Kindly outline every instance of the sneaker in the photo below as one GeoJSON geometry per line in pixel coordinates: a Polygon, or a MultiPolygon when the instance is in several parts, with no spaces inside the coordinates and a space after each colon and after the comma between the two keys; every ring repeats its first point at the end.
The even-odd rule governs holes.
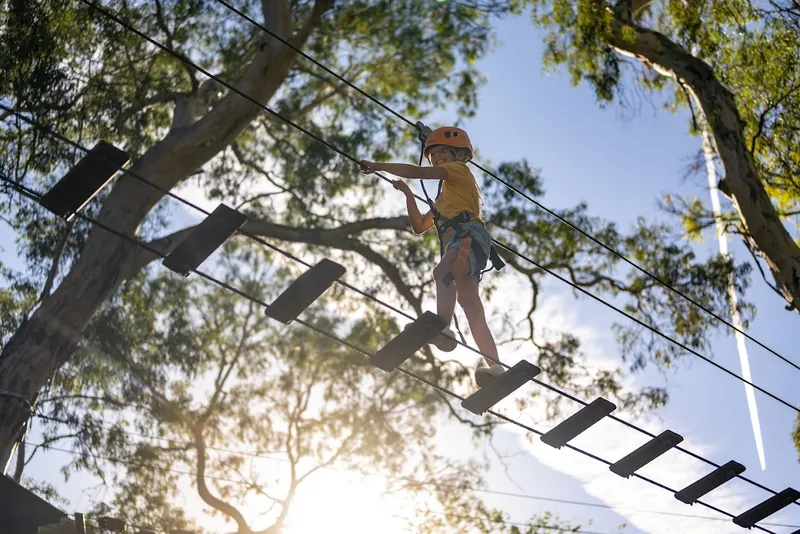
{"type": "Polygon", "coordinates": [[[433,338],[431,342],[433,344],[440,350],[446,352],[452,352],[458,345],[455,335],[449,327],[445,327],[440,334],[433,338]]]}
{"type": "Polygon", "coordinates": [[[476,370],[475,377],[478,386],[482,388],[493,382],[505,372],[505,368],[499,364],[494,364],[490,367],[482,367],[476,370]]]}
{"type": "MultiPolygon", "coordinates": [[[[452,352],[458,345],[457,339],[451,329],[445,327],[442,332],[432,339],[430,343],[432,344],[444,352],[452,352]]],[[[404,332],[412,325],[409,323],[404,326],[404,332]]]]}

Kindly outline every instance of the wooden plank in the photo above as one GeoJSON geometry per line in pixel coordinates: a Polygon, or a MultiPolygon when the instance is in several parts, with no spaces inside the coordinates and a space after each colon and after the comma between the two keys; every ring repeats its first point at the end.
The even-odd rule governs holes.
{"type": "Polygon", "coordinates": [[[370,362],[377,367],[385,371],[393,370],[426,344],[439,335],[446,325],[444,320],[433,312],[427,311],[418,318],[371,357],[370,362]]]}
{"type": "Polygon", "coordinates": [[[669,430],[666,430],[620,460],[609,466],[610,470],[620,476],[627,478],[631,476],[636,471],[663,454],[683,441],[683,437],[676,433],[669,430]]]}
{"type": "Polygon", "coordinates": [[[26,488],[16,483],[8,476],[0,475],[0,533],[28,533],[35,532],[42,526],[59,522],[66,514],[26,488]]]}
{"type": "Polygon", "coordinates": [[[616,409],[614,404],[602,398],[598,398],[540,437],[543,442],[551,446],[559,449],[572,439],[596,423],[616,409]]]}
{"type": "Polygon", "coordinates": [[[119,170],[129,163],[130,157],[127,153],[106,142],[101,140],[46,193],[40,200],[41,205],[66,221],[71,221],[81,209],[97,195],[111,180],[119,170]]]}
{"type": "Polygon", "coordinates": [[[185,240],[178,245],[163,261],[163,265],[175,272],[184,276],[188,276],[194,271],[217,249],[240,228],[245,224],[247,217],[243,214],[221,203],[217,208],[194,229],[185,240]]]}
{"type": "Polygon", "coordinates": [[[120,532],[125,532],[127,529],[127,525],[122,519],[109,517],[104,516],[97,519],[98,524],[101,529],[108,531],[117,533],[120,532]]]}
{"type": "Polygon", "coordinates": [[[691,505],[703,496],[742,473],[746,470],[745,466],[734,461],[730,461],[723,465],[674,494],[675,498],[686,504],[691,505]]]}
{"type": "Polygon", "coordinates": [[[489,409],[494,405],[540,373],[541,369],[528,361],[522,360],[515,365],[485,387],[481,388],[466,399],[461,403],[462,407],[478,415],[480,415],[489,409]]]}
{"type": "Polygon", "coordinates": [[[337,280],[347,271],[345,267],[324,257],[322,260],[301,275],[266,308],[265,312],[267,316],[285,324],[289,324],[294,320],[318,298],[337,280]]]}
{"type": "Polygon", "coordinates": [[[788,488],[769,498],[736,517],[732,521],[739,526],[745,528],[751,528],[758,522],[770,516],[780,510],[791,504],[800,498],[800,492],[792,488],[788,488]]]}

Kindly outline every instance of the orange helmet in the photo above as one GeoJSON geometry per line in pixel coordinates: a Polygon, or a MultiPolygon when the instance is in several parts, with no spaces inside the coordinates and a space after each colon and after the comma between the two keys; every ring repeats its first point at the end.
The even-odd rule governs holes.
{"type": "Polygon", "coordinates": [[[443,145],[448,147],[465,149],[469,152],[467,160],[470,160],[473,156],[473,148],[468,135],[465,130],[456,127],[448,126],[434,129],[427,137],[424,149],[424,155],[430,160],[430,151],[434,146],[443,145]]]}

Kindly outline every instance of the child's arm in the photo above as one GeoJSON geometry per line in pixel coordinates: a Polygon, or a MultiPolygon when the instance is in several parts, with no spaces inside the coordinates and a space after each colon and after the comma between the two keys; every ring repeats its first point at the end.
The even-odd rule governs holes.
{"type": "Polygon", "coordinates": [[[392,183],[394,188],[404,193],[406,197],[406,205],[408,214],[413,230],[416,234],[421,234],[425,232],[434,225],[432,211],[428,211],[424,216],[419,210],[413,193],[406,183],[398,180],[392,183]]]}
{"type": "Polygon", "coordinates": [[[428,230],[433,226],[433,216],[431,210],[422,215],[417,206],[415,197],[411,194],[406,194],[406,203],[407,209],[414,233],[417,234],[422,234],[428,230]]]}
{"type": "Polygon", "coordinates": [[[448,175],[447,171],[442,167],[424,167],[401,163],[377,163],[364,160],[360,162],[362,171],[367,173],[383,171],[398,176],[411,179],[447,180],[448,175]]]}

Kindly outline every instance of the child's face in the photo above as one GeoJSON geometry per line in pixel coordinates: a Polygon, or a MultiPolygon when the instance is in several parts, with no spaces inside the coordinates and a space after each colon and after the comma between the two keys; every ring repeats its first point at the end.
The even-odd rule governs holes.
{"type": "Polygon", "coordinates": [[[435,147],[430,151],[429,155],[431,164],[435,166],[439,166],[447,163],[456,161],[451,148],[443,145],[440,145],[435,147]]]}

